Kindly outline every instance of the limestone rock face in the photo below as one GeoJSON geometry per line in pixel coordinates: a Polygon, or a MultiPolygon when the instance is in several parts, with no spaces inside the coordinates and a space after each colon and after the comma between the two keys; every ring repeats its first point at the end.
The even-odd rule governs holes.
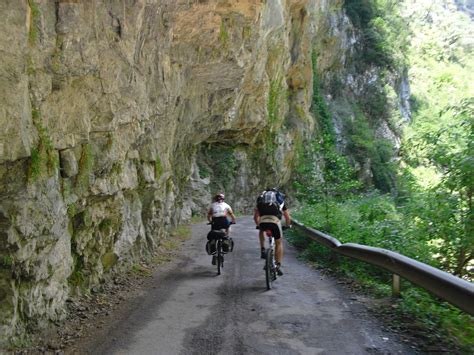
{"type": "Polygon", "coordinates": [[[295,143],[311,133],[312,125],[307,112],[311,95],[311,69],[310,50],[315,26],[312,16],[318,1],[301,0],[279,1],[242,0],[238,1],[149,0],[89,1],[10,0],[0,3],[2,63],[0,67],[0,286],[0,337],[3,341],[21,333],[27,324],[40,326],[63,318],[65,301],[69,295],[98,283],[108,274],[153,251],[170,226],[205,210],[215,189],[224,189],[235,209],[249,207],[255,191],[268,180],[277,185],[289,179],[295,143]],[[295,105],[302,107],[303,120],[293,114],[295,105]]]}
{"type": "Polygon", "coordinates": [[[236,211],[247,211],[253,206],[255,194],[267,185],[282,185],[290,178],[297,151],[314,130],[315,123],[309,112],[312,94],[312,50],[318,46],[318,69],[325,81],[333,75],[343,75],[357,96],[361,78],[345,73],[346,61],[358,39],[341,9],[343,0],[115,0],[93,1],[7,0],[0,3],[0,47],[2,59],[0,66],[0,312],[0,343],[21,334],[27,325],[41,326],[64,317],[65,301],[70,295],[102,282],[108,275],[153,252],[170,227],[194,215],[204,215],[212,194],[223,191],[236,211]]]}

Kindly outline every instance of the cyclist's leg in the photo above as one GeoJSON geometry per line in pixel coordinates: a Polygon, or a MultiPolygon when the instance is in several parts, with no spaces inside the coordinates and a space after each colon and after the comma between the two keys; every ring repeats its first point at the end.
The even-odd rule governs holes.
{"type": "Polygon", "coordinates": [[[279,219],[275,216],[267,215],[263,215],[262,217],[261,215],[259,222],[259,226],[260,230],[259,235],[261,251],[261,257],[265,259],[265,242],[264,231],[268,229],[272,229],[272,235],[276,235],[274,233],[275,224],[278,220],[279,219]]]}
{"type": "Polygon", "coordinates": [[[275,239],[275,259],[278,266],[280,266],[282,261],[283,255],[282,233],[281,225],[279,222],[278,224],[274,224],[273,234],[275,239]]]}
{"type": "Polygon", "coordinates": [[[262,248],[263,250],[265,246],[264,241],[264,232],[261,228],[259,231],[259,238],[261,250],[262,248]]]}
{"type": "Polygon", "coordinates": [[[278,265],[280,265],[283,257],[283,250],[282,239],[280,238],[275,240],[275,258],[278,265]]]}
{"type": "Polygon", "coordinates": [[[273,236],[274,223],[262,222],[259,225],[259,237],[261,252],[261,258],[264,259],[266,258],[265,243],[265,231],[270,229],[271,231],[272,229],[272,234],[273,236]]]}
{"type": "Polygon", "coordinates": [[[230,233],[230,225],[231,225],[230,221],[226,216],[226,229],[225,227],[226,234],[229,238],[230,234],[229,236],[230,233]]]}

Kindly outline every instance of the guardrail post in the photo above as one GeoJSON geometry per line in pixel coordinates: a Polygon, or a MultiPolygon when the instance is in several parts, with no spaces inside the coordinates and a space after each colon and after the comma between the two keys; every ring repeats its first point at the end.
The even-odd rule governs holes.
{"type": "Polygon", "coordinates": [[[393,274],[392,277],[392,296],[397,297],[401,296],[400,295],[400,276],[396,274],[393,274]]]}

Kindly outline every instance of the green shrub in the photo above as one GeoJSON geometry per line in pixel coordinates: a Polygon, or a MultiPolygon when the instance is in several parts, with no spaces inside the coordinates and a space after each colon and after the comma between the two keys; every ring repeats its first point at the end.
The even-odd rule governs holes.
{"type": "Polygon", "coordinates": [[[320,130],[324,140],[326,144],[330,146],[334,146],[335,142],[335,134],[332,117],[322,95],[321,90],[320,82],[317,70],[317,54],[313,49],[312,55],[312,59],[313,87],[313,93],[310,110],[313,115],[317,121],[320,130]]]}
{"type": "Polygon", "coordinates": [[[222,18],[221,20],[219,36],[220,40],[223,45],[225,45],[228,43],[229,37],[229,33],[228,33],[224,19],[222,18]]]}
{"type": "Polygon", "coordinates": [[[38,146],[32,149],[30,159],[30,163],[28,173],[28,178],[30,181],[34,181],[42,176],[50,176],[56,173],[59,168],[59,157],[58,153],[54,148],[52,141],[46,129],[41,122],[41,115],[39,109],[33,108],[31,114],[33,122],[38,132],[39,139],[38,142],[38,146]]]}
{"type": "Polygon", "coordinates": [[[93,159],[94,161],[93,155],[92,148],[90,144],[83,144],[81,155],[78,166],[78,173],[75,180],[75,188],[79,190],[80,192],[84,192],[88,189],[90,180],[90,174],[92,173],[93,163],[93,159]]]}
{"type": "Polygon", "coordinates": [[[274,79],[270,81],[270,87],[268,97],[267,107],[268,115],[268,122],[273,125],[281,120],[279,116],[279,108],[281,104],[281,100],[285,99],[286,93],[283,85],[282,78],[277,78],[279,79],[274,79]]]}
{"type": "Polygon", "coordinates": [[[384,68],[396,65],[395,55],[396,51],[391,48],[405,48],[407,35],[405,27],[398,14],[398,10],[396,2],[391,0],[345,0],[344,5],[346,12],[354,26],[360,29],[362,36],[362,50],[355,62],[362,69],[368,65],[375,65],[384,68]],[[392,35],[392,32],[398,33],[398,36],[392,35]]]}
{"type": "Polygon", "coordinates": [[[86,279],[86,278],[83,272],[84,265],[83,264],[83,259],[82,257],[75,254],[75,250],[72,250],[73,262],[73,270],[71,274],[68,279],[69,286],[70,285],[74,287],[75,287],[83,285],[86,279]]]}
{"type": "Polygon", "coordinates": [[[224,191],[232,185],[235,178],[238,167],[238,162],[234,154],[234,147],[220,144],[216,144],[208,146],[201,151],[201,158],[200,166],[204,167],[203,172],[208,173],[211,178],[210,184],[211,190],[215,192],[220,191],[224,191]]]}
{"type": "Polygon", "coordinates": [[[161,159],[157,155],[155,162],[155,179],[157,179],[158,180],[161,176],[163,172],[163,168],[162,166],[161,159]]]}
{"type": "MultiPolygon", "coordinates": [[[[388,249],[436,267],[441,266],[435,257],[439,252],[436,246],[431,244],[426,228],[433,228],[432,220],[424,221],[423,215],[431,210],[430,206],[419,198],[410,203],[400,206],[395,204],[395,200],[391,196],[374,193],[356,196],[342,200],[332,199],[329,204],[329,224],[325,221],[327,214],[326,207],[323,203],[304,206],[293,216],[306,225],[323,231],[345,243],[349,242],[388,249]]],[[[453,344],[465,351],[473,344],[474,322],[472,317],[404,281],[402,289],[402,297],[397,308],[403,318],[415,319],[424,331],[453,344]]],[[[391,274],[382,269],[360,261],[336,255],[330,249],[311,241],[307,237],[292,231],[288,235],[288,240],[302,250],[302,257],[322,267],[328,268],[356,280],[358,285],[378,297],[385,297],[390,295],[391,274]]]]}
{"type": "Polygon", "coordinates": [[[363,114],[359,113],[354,120],[347,120],[345,123],[345,130],[348,138],[347,149],[361,166],[370,158],[370,165],[374,186],[384,193],[390,192],[395,189],[396,179],[396,167],[393,161],[395,154],[393,143],[388,140],[376,138],[373,131],[368,122],[363,114]]]}
{"type": "Polygon", "coordinates": [[[39,19],[41,15],[41,13],[37,4],[34,0],[28,0],[28,2],[30,9],[31,13],[30,24],[29,32],[28,36],[30,44],[35,44],[38,36],[39,19]]]}
{"type": "Polygon", "coordinates": [[[5,256],[0,256],[0,268],[10,268],[13,264],[13,257],[9,255],[3,255],[5,256]]]}

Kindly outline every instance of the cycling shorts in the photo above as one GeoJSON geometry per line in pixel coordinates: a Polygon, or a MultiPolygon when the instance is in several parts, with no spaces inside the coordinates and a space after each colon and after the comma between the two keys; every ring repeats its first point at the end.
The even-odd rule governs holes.
{"type": "Polygon", "coordinates": [[[259,227],[261,231],[270,230],[271,230],[273,236],[275,240],[276,240],[280,239],[283,234],[282,232],[281,223],[278,217],[274,216],[267,215],[265,216],[261,216],[260,219],[259,227]]]}
{"type": "Polygon", "coordinates": [[[212,230],[227,229],[229,228],[230,224],[229,219],[228,221],[227,217],[213,217],[212,220],[212,230]]]}

